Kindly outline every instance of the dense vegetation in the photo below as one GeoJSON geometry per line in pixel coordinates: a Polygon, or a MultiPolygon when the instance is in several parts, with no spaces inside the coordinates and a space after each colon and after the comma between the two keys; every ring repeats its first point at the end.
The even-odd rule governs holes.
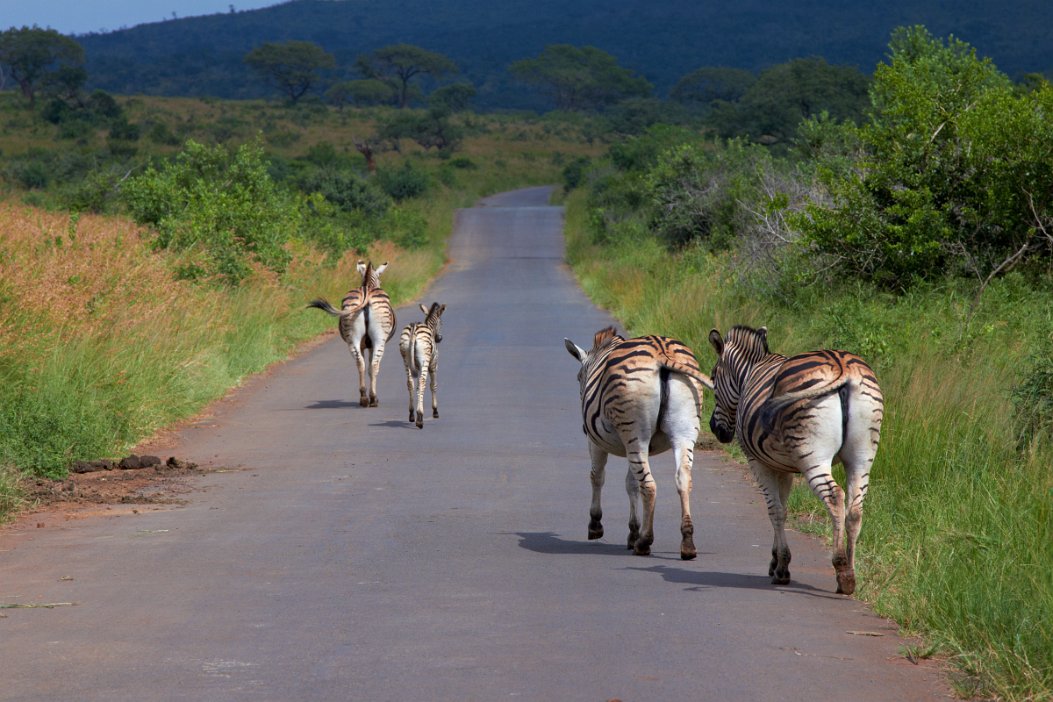
{"type": "MultiPolygon", "coordinates": [[[[509,64],[538,55],[552,43],[596,47],[614,56],[618,63],[653,83],[662,97],[685,75],[703,66],[728,66],[756,72],[801,57],[818,56],[835,65],[849,65],[868,71],[883,57],[887,38],[894,27],[923,23],[939,36],[953,34],[969,41],[986,55],[999,56],[1001,68],[1014,77],[1028,72],[1053,72],[1053,50],[1045,28],[1053,24],[1053,7],[1041,0],[1016,0],[1006,3],[917,0],[907,3],[846,3],[829,0],[803,0],[791,6],[770,0],[746,0],[730,4],[701,3],[690,0],[666,0],[628,5],[600,0],[514,2],[507,0],[481,3],[464,0],[443,3],[440,12],[433,3],[411,0],[389,2],[294,0],[265,9],[163,21],[127,29],[78,37],[87,52],[90,86],[116,93],[251,98],[267,96],[266,88],[242,61],[246,53],[265,42],[313,41],[335,57],[339,66],[353,67],[357,56],[390,45],[405,42],[448,55],[479,92],[478,105],[484,108],[542,108],[552,105],[508,73],[509,64]]],[[[351,68],[335,71],[334,80],[351,79],[351,68]]]]}
{"type": "Polygon", "coordinates": [[[461,116],[465,135],[456,153],[425,150],[410,139],[401,140],[398,152],[378,146],[373,174],[353,143],[369,139],[391,110],[351,111],[322,107],[139,98],[115,100],[110,117],[92,112],[55,124],[16,95],[5,95],[1,103],[0,173],[6,194],[0,210],[0,468],[0,514],[13,505],[19,475],[63,476],[72,461],[117,456],[153,431],[191,413],[250,374],[288,355],[295,345],[333,327],[324,315],[304,314],[304,301],[321,294],[335,300],[359,281],[352,266],[360,255],[393,261],[384,283],[397,301],[408,301],[440,268],[455,207],[466,206],[484,194],[555,180],[563,163],[594,151],[570,123],[461,116]],[[115,138],[113,121],[135,127],[115,138]]]}
{"type": "MultiPolygon", "coordinates": [[[[872,78],[850,64],[873,66],[864,36],[810,31],[804,20],[818,3],[786,13],[753,1],[717,10],[669,1],[623,13],[609,3],[518,6],[514,21],[502,4],[449,6],[450,30],[435,32],[432,17],[409,0],[372,6],[299,0],[266,10],[160,23],[120,33],[81,37],[87,59],[58,34],[11,31],[0,34],[0,63],[24,56],[27,37],[51,52],[20,93],[0,94],[0,180],[5,191],[0,248],[0,512],[15,503],[20,475],[61,475],[72,460],[114,454],[189,412],[332,324],[299,306],[319,293],[335,298],[354,282],[350,265],[361,254],[397,260],[384,282],[403,301],[439,268],[453,208],[488,192],[562,177],[568,193],[569,255],[587,290],[632,329],[681,336],[705,360],[709,327],[765,323],[775,350],[790,353],[827,345],[858,351],[876,367],[888,400],[887,421],[867,505],[860,551],[861,596],[932,644],[910,655],[948,654],[959,667],[962,692],[1025,700],[1053,698],[1053,386],[1053,89],[1042,77],[1016,74],[1051,66],[1039,5],[897,8],[821,6],[832,23],[874,37],[876,25],[928,12],[939,35],[993,11],[1002,21],[964,27],[987,53],[1020,18],[1006,57],[1025,55],[1007,75],[958,39],[939,40],[921,27],[897,30],[872,78]],[[284,103],[114,96],[100,89],[142,93],[148,83],[159,92],[278,95],[284,103]],[[479,115],[467,110],[474,97],[481,106],[561,106],[547,117],[479,115]],[[543,34],[526,31],[554,13],[565,20],[543,34]],[[481,26],[490,52],[480,59],[481,26]]],[[[827,531],[819,503],[801,490],[793,498],[804,527],[827,531]]]]}
{"type": "MultiPolygon", "coordinates": [[[[1053,494],[1053,202],[1053,159],[1048,151],[1050,84],[1014,85],[990,63],[956,40],[940,41],[918,27],[895,32],[887,61],[877,68],[864,126],[813,118],[801,124],[796,151],[777,155],[761,146],[667,126],[611,146],[606,158],[567,167],[569,256],[586,289],[634,332],[678,335],[694,348],[703,365],[715,358],[706,338],[711,326],[724,331],[733,324],[767,325],[773,350],[789,354],[827,346],[857,351],[874,365],[886,396],[886,422],[865,508],[859,557],[861,596],[930,643],[911,655],[948,655],[961,673],[955,680],[962,694],[1045,701],[1053,692],[1053,494]]],[[[827,535],[826,509],[799,484],[792,498],[803,528],[827,535]]]]}

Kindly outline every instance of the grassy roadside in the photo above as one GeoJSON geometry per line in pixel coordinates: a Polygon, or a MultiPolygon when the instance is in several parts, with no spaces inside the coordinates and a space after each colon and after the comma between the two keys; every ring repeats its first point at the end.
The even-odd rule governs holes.
{"type": "MultiPolygon", "coordinates": [[[[768,326],[773,349],[789,354],[825,346],[860,351],[876,368],[886,396],[886,422],[868,496],[858,559],[859,597],[899,623],[907,633],[923,635],[932,645],[925,653],[947,655],[956,666],[955,685],[963,696],[985,696],[1011,700],[1053,700],[1053,505],[1053,446],[1041,436],[1018,448],[1011,386],[1043,359],[1034,349],[1050,350],[1053,313],[1046,300],[1011,275],[991,286],[974,309],[970,292],[935,288],[899,299],[870,293],[814,291],[807,304],[791,309],[763,306],[736,284],[727,260],[690,250],[673,256],[652,239],[615,240],[599,248],[588,240],[584,194],[576,191],[567,200],[568,257],[587,294],[617,317],[631,333],[663,333],[677,336],[692,346],[704,368],[716,360],[705,338],[710,328],[742,323],[768,326]]],[[[798,485],[791,504],[803,521],[825,535],[830,531],[823,507],[798,485]]]]}
{"type": "MultiPolygon", "coordinates": [[[[251,375],[288,356],[299,344],[334,327],[328,316],[304,311],[304,302],[320,294],[336,300],[359,281],[353,266],[361,254],[351,251],[335,262],[305,240],[294,238],[288,246],[293,260],[281,276],[258,265],[238,287],[194,283],[176,276],[180,254],[150,246],[151,234],[121,216],[75,215],[33,207],[39,196],[0,200],[0,520],[20,507],[19,481],[24,475],[62,477],[71,461],[118,456],[160,428],[191,415],[251,375]]],[[[483,196],[508,189],[557,181],[562,157],[553,155],[551,135],[540,125],[507,124],[496,120],[465,141],[458,162],[418,151],[382,154],[381,167],[410,162],[432,181],[425,195],[400,202],[400,215],[423,221],[424,238],[401,246],[382,236],[371,244],[368,257],[392,262],[383,282],[397,304],[413,300],[442,268],[456,208],[469,206],[483,196]]],[[[572,138],[564,146],[571,155],[584,146],[572,138]]]]}

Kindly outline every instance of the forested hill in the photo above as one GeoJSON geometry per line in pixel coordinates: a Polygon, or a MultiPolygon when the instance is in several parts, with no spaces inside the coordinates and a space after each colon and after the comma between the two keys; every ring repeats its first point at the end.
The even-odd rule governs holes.
{"type": "Polygon", "coordinates": [[[842,0],[741,0],[731,3],[679,0],[429,0],[294,0],[268,8],[152,23],[110,33],[77,36],[86,51],[90,86],[121,94],[187,95],[238,98],[268,95],[265,85],[242,63],[245,53],[264,42],[302,40],[315,42],[334,55],[343,68],[330,77],[344,80],[357,55],[394,43],[410,43],[450,56],[478,89],[478,107],[538,107],[538,98],[512,79],[505,70],[512,61],[537,55],[547,44],[560,43],[595,46],[617,57],[620,64],[648,78],[662,96],[682,75],[702,66],[729,66],[755,70],[796,58],[821,56],[831,63],[854,65],[867,74],[883,59],[892,28],[923,23],[935,37],[955,36],[969,43],[1011,77],[1030,72],[1053,73],[1053,43],[1049,42],[1048,28],[1053,25],[1053,4],[1046,0],[1010,0],[1004,4],[981,0],[846,1],[842,0]]]}

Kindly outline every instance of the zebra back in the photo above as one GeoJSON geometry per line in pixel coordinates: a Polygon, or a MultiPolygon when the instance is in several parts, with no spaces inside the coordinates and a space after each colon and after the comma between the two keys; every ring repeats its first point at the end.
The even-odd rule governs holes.
{"type": "Polygon", "coordinates": [[[818,350],[789,357],[769,352],[765,330],[736,325],[723,340],[715,329],[710,336],[719,358],[713,373],[716,401],[710,427],[721,441],[728,442],[737,434],[745,454],[770,466],[794,470],[798,468],[789,457],[807,453],[796,449],[806,446],[821,421],[813,410],[815,403],[835,394],[840,395],[842,435],[848,422],[851,396],[857,394],[872,408],[870,418],[876,443],[883,413],[883,398],[874,372],[862,358],[853,353],[837,350],[818,350]]]}
{"type": "Polygon", "coordinates": [[[583,430],[590,439],[600,445],[609,444],[614,433],[607,424],[621,420],[633,421],[631,406],[636,400],[639,383],[671,371],[686,375],[695,383],[700,411],[701,387],[711,387],[710,378],[702,373],[690,348],[676,339],[654,335],[624,339],[612,326],[595,333],[593,347],[588,353],[566,340],[568,350],[583,362],[578,377],[581,394],[583,430]]]}

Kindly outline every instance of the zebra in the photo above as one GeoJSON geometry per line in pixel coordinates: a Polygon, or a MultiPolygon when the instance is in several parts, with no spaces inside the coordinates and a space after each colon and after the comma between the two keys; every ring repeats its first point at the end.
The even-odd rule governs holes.
{"type": "Polygon", "coordinates": [[[723,444],[737,437],[765,498],[774,536],[769,573],[773,584],[789,583],[790,550],[785,537],[787,501],[795,473],[801,473],[815,495],[824,502],[832,520],[834,552],[832,558],[839,593],[851,595],[855,589],[854,556],[871,469],[878,446],[884,409],[883,397],[873,370],[861,357],[845,351],[820,350],[789,357],[769,352],[766,327],[734,326],[724,339],[715,328],[708,337],[719,358],[712,374],[716,401],[709,428],[723,444]],[[832,474],[832,462],[842,461],[846,476],[846,489],[840,488],[832,474]]]}
{"type": "Polygon", "coordinates": [[[649,555],[652,544],[656,486],[649,464],[649,457],[672,448],[676,467],[676,482],[681,504],[681,558],[688,561],[696,556],[690,507],[691,473],[701,414],[702,386],[712,386],[710,378],[699,371],[693,352],[680,341],[662,336],[647,336],[625,339],[612,326],[595,333],[592,350],[586,351],[565,338],[565,347],[581,364],[578,374],[584,432],[588,438],[591,466],[592,498],[587,538],[597,539],[603,536],[601,498],[608,454],[627,457],[629,466],[625,482],[630,508],[628,547],[638,555],[649,555]],[[638,520],[637,501],[642,494],[643,523],[638,520]]]}
{"type": "Polygon", "coordinates": [[[437,344],[442,341],[441,328],[441,318],[447,305],[434,302],[429,309],[420,304],[420,309],[426,315],[423,323],[412,323],[403,329],[400,338],[399,348],[406,368],[409,397],[409,421],[415,421],[417,428],[423,428],[423,401],[429,374],[431,379],[432,417],[439,418],[437,404],[437,380],[436,376],[438,352],[437,344]]]}
{"type": "Polygon", "coordinates": [[[372,263],[359,260],[356,268],[362,276],[361,286],[351,290],[343,297],[341,310],[334,309],[325,298],[318,298],[308,303],[307,307],[320,309],[339,318],[339,330],[356,363],[359,375],[360,406],[376,408],[379,404],[376,393],[377,378],[386,343],[395,335],[396,316],[388,295],[380,286],[380,276],[388,266],[387,261],[374,269],[372,263]],[[367,395],[366,384],[367,366],[369,375],[369,389],[367,395]]]}

